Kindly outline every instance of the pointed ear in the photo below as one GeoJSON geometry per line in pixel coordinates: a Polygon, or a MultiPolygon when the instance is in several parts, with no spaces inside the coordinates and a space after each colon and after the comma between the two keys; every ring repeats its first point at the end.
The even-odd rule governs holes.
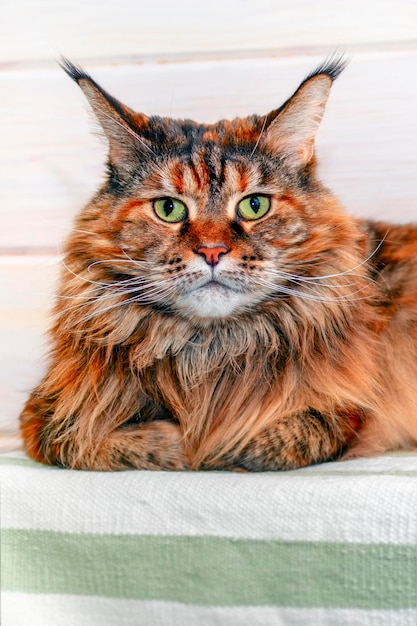
{"type": "Polygon", "coordinates": [[[290,167],[295,168],[303,167],[312,159],[314,152],[314,141],[322,118],[333,81],[345,67],[346,63],[343,59],[326,62],[306,78],[291,98],[276,112],[272,114],[275,118],[270,124],[260,140],[260,146],[274,156],[283,158],[290,167]]]}
{"type": "Polygon", "coordinates": [[[132,159],[137,155],[138,151],[152,151],[146,140],[139,135],[140,127],[147,124],[148,119],[145,115],[135,113],[105,91],[87,74],[87,73],[64,58],[60,65],[64,70],[80,87],[84,93],[104,132],[109,142],[109,160],[116,169],[121,179],[126,178],[131,170],[132,159]]]}

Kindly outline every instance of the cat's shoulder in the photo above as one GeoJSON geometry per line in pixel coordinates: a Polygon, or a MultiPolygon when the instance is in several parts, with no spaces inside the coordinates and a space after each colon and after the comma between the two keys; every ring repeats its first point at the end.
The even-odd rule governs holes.
{"type": "Polygon", "coordinates": [[[372,278],[379,287],[383,295],[383,299],[387,305],[408,309],[417,310],[417,223],[400,224],[378,221],[368,221],[362,223],[367,235],[367,260],[372,278]]]}
{"type": "Polygon", "coordinates": [[[366,232],[368,237],[368,242],[370,249],[370,253],[373,253],[374,260],[383,261],[387,263],[395,264],[408,261],[417,261],[417,223],[398,224],[381,221],[374,221],[370,220],[363,223],[366,232]]]}

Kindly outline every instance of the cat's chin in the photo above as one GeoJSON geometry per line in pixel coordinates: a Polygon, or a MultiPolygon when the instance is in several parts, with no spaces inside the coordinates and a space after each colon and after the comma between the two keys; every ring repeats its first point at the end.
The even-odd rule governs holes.
{"type": "Polygon", "coordinates": [[[189,317],[201,319],[221,319],[248,309],[254,302],[253,294],[235,290],[221,284],[215,282],[211,282],[201,287],[193,290],[179,296],[175,304],[178,310],[189,317]]]}

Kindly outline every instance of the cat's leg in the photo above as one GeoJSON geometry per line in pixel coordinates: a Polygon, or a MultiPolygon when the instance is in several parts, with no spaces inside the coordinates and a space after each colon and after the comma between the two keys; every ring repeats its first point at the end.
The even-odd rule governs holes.
{"type": "Polygon", "coordinates": [[[122,386],[112,371],[106,378],[102,374],[98,385],[89,381],[89,371],[84,372],[83,380],[73,381],[72,388],[60,386],[56,381],[53,369],[30,397],[21,415],[21,430],[26,451],[33,458],[41,462],[70,468],[107,471],[132,468],[158,470],[181,470],[187,467],[180,428],[163,408],[144,396],[133,378],[124,380],[122,386]]]}
{"type": "Polygon", "coordinates": [[[291,470],[338,458],[343,452],[349,440],[354,434],[349,421],[342,417],[339,419],[335,416],[325,416],[313,410],[308,410],[281,419],[273,426],[263,431],[241,449],[228,455],[216,464],[216,469],[239,469],[252,471],[291,470]]]}

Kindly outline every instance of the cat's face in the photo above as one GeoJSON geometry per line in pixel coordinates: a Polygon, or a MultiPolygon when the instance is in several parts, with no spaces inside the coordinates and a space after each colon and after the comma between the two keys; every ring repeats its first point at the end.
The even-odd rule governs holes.
{"type": "Polygon", "coordinates": [[[148,274],[150,288],[142,292],[143,297],[194,317],[220,318],[249,309],[275,292],[277,283],[287,284],[287,279],[278,280],[277,268],[288,269],[300,254],[297,248],[311,234],[307,225],[309,204],[302,206],[302,194],[290,193],[288,181],[264,155],[237,154],[227,156],[215,145],[197,141],[189,156],[173,157],[158,165],[150,175],[138,176],[131,185],[129,197],[115,202],[112,211],[113,236],[121,247],[124,272],[134,275],[136,267],[126,262],[126,256],[146,263],[137,266],[137,274],[143,277],[148,274]]]}
{"type": "Polygon", "coordinates": [[[90,243],[90,268],[100,269],[107,280],[111,280],[124,298],[139,304],[150,304],[166,311],[202,320],[226,318],[252,310],[264,302],[301,294],[308,299],[319,298],[320,287],[317,278],[324,273],[343,271],[343,263],[333,251],[344,238],[349,237],[349,221],[337,208],[334,198],[314,178],[313,143],[332,80],[342,70],[340,66],[326,66],[306,80],[292,98],[280,109],[265,117],[252,117],[209,125],[136,115],[102,91],[91,79],[72,66],[66,68],[83,88],[109,139],[110,181],[82,215],[80,223],[83,229],[97,232],[97,239],[90,243]]]}

